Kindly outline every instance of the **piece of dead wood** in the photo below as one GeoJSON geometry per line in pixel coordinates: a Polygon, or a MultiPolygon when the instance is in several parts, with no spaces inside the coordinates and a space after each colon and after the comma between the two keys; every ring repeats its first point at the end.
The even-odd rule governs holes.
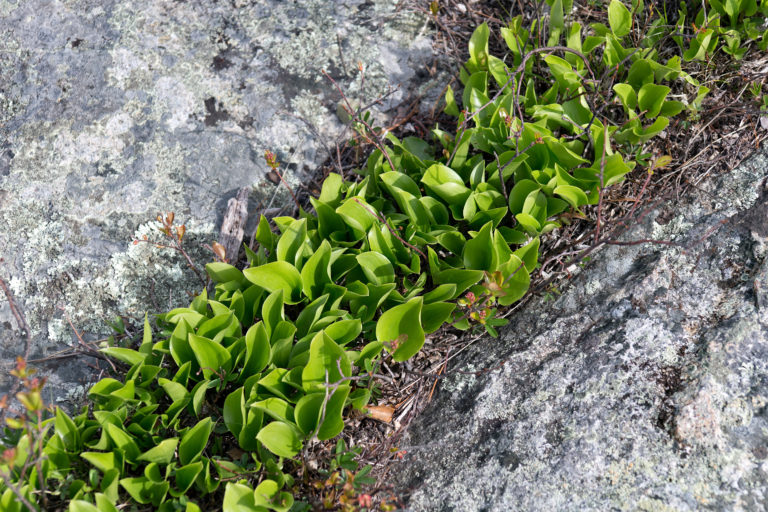
{"type": "Polygon", "coordinates": [[[248,212],[248,198],[252,187],[243,187],[238,190],[236,197],[229,199],[226,212],[223,219],[220,231],[219,242],[225,249],[225,259],[230,263],[236,263],[238,253],[244,237],[244,228],[247,220],[248,212]]]}

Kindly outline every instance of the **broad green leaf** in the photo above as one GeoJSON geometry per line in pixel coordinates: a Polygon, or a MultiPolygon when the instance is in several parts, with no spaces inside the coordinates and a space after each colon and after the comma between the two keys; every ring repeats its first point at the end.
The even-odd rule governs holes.
{"type": "Polygon", "coordinates": [[[189,334],[189,343],[194,353],[203,374],[204,379],[210,379],[222,372],[228,372],[231,367],[231,355],[223,346],[210,339],[194,334],[189,334]]]}
{"type": "Polygon", "coordinates": [[[299,265],[300,253],[301,248],[307,240],[307,230],[306,219],[299,220],[294,220],[280,237],[277,244],[276,253],[278,261],[288,262],[292,265],[299,265]]]}
{"type": "Polygon", "coordinates": [[[425,333],[429,334],[438,330],[443,324],[447,322],[456,306],[454,303],[442,302],[435,302],[430,304],[425,304],[422,309],[421,315],[423,328],[425,333]]]}
{"type": "Polygon", "coordinates": [[[489,222],[480,230],[474,238],[466,242],[462,255],[465,267],[472,270],[478,270],[491,271],[495,271],[491,237],[492,223],[489,222]]]}
{"type": "Polygon", "coordinates": [[[446,104],[444,111],[447,114],[455,117],[459,116],[459,110],[455,100],[454,90],[449,85],[446,90],[445,97],[444,99],[446,104]]]}
{"type": "Polygon", "coordinates": [[[642,86],[638,93],[638,104],[641,111],[645,111],[645,117],[650,119],[658,116],[665,99],[670,90],[670,87],[649,83],[642,86]]]}
{"type": "Polygon", "coordinates": [[[326,382],[332,384],[338,382],[343,378],[351,375],[351,364],[344,350],[325,332],[321,331],[314,336],[310,345],[309,354],[309,360],[302,372],[302,381],[305,390],[322,389],[326,382]]]}
{"type": "Polygon", "coordinates": [[[270,397],[270,398],[252,403],[250,407],[258,409],[265,413],[272,418],[278,420],[290,423],[294,423],[294,407],[284,400],[276,397],[270,397]]]}
{"type": "Polygon", "coordinates": [[[178,451],[179,456],[179,460],[182,465],[186,465],[196,461],[201,455],[207,444],[211,432],[213,428],[213,424],[210,418],[205,418],[199,422],[182,436],[178,451]]]}
{"type": "Polygon", "coordinates": [[[136,502],[143,504],[151,504],[157,508],[163,500],[169,488],[168,482],[158,483],[151,480],[145,477],[140,477],[136,478],[125,478],[120,480],[120,484],[130,495],[136,502]]]}
{"type": "Polygon", "coordinates": [[[425,340],[425,335],[421,323],[421,313],[423,302],[422,297],[416,297],[403,304],[393,307],[381,315],[376,326],[376,339],[384,344],[392,354],[395,361],[404,361],[415,355],[422,346],[425,340]]]}
{"type": "Polygon", "coordinates": [[[250,451],[255,451],[258,447],[256,437],[261,428],[263,421],[263,412],[256,409],[248,409],[246,415],[246,420],[238,437],[238,443],[243,450],[250,451]]]}
{"type": "Polygon", "coordinates": [[[540,245],[540,241],[539,237],[535,237],[528,243],[524,246],[516,250],[513,254],[523,261],[527,270],[531,273],[535,268],[538,261],[538,250],[540,245]]]}
{"type": "Polygon", "coordinates": [[[109,356],[121,361],[130,365],[135,365],[142,362],[146,359],[147,354],[138,352],[130,349],[118,347],[107,347],[100,350],[109,356]]]}
{"type": "Polygon", "coordinates": [[[84,452],[79,455],[96,468],[105,473],[113,469],[117,468],[115,454],[114,452],[84,452]]]}
{"type": "Polygon", "coordinates": [[[304,294],[313,300],[321,295],[325,285],[333,282],[330,275],[331,249],[331,244],[326,240],[323,241],[319,247],[304,265],[301,271],[302,287],[304,294]]]}
{"type": "Polygon", "coordinates": [[[283,291],[285,302],[289,304],[296,304],[301,300],[302,278],[298,270],[290,263],[283,261],[275,261],[256,267],[248,268],[243,271],[246,279],[270,292],[281,290],[283,291]]]}
{"type": "Polygon", "coordinates": [[[287,492],[278,492],[281,486],[273,480],[268,479],[262,481],[256,488],[253,493],[255,498],[255,502],[258,507],[265,507],[276,512],[287,512],[293,506],[294,500],[292,495],[287,492]]]}
{"type": "Polygon", "coordinates": [[[531,180],[523,179],[516,183],[509,195],[509,203],[510,213],[515,214],[523,212],[524,205],[527,198],[533,191],[540,190],[541,185],[531,180]]]}
{"type": "Polygon", "coordinates": [[[629,10],[625,7],[621,1],[617,0],[611,0],[608,9],[609,24],[614,35],[618,38],[622,38],[630,33],[632,22],[632,17],[629,10]]]}
{"type": "Polygon", "coordinates": [[[470,287],[480,281],[483,277],[483,271],[478,270],[456,269],[449,269],[440,272],[438,275],[438,282],[441,284],[452,284],[456,286],[456,289],[453,298],[455,299],[470,287]]]}
{"type": "Polygon", "coordinates": [[[580,188],[569,185],[560,185],[554,189],[553,193],[567,201],[573,208],[577,209],[581,206],[588,204],[588,199],[586,194],[580,188]]]}
{"type": "Polygon", "coordinates": [[[242,363],[241,375],[246,378],[259,373],[266,367],[270,360],[270,353],[271,349],[267,333],[263,322],[258,322],[250,327],[245,336],[245,357],[242,363]]]}
{"type": "Polygon", "coordinates": [[[525,213],[518,213],[515,217],[519,224],[529,233],[533,235],[537,235],[541,230],[541,224],[534,217],[529,214],[525,213]]]}
{"type": "Polygon", "coordinates": [[[55,429],[56,433],[61,439],[67,451],[76,452],[80,450],[81,442],[80,431],[72,420],[61,408],[57,407],[56,409],[55,422],[55,429]]]}
{"type": "Polygon", "coordinates": [[[483,23],[476,28],[471,37],[469,43],[469,50],[470,58],[469,62],[473,67],[472,71],[483,69],[487,68],[488,47],[488,43],[490,32],[487,23],[483,23]]]}
{"type": "Polygon", "coordinates": [[[383,255],[376,252],[365,252],[355,256],[368,281],[376,285],[391,283],[395,281],[395,273],[391,262],[383,255]]]}
{"type": "Polygon", "coordinates": [[[238,437],[244,425],[246,412],[244,394],[244,389],[239,387],[228,395],[224,402],[223,411],[223,417],[225,424],[230,432],[236,437],[238,437]]]}
{"type": "Polygon", "coordinates": [[[356,232],[358,239],[364,235],[376,221],[375,208],[366,203],[362,198],[356,197],[351,197],[345,201],[337,208],[336,213],[343,219],[344,223],[356,232]]]}
{"type": "Polygon", "coordinates": [[[140,451],[136,442],[132,437],[119,427],[113,424],[109,423],[104,426],[107,434],[116,448],[125,455],[125,459],[131,462],[135,461],[140,454],[140,451]]]}
{"type": "Polygon", "coordinates": [[[325,333],[338,344],[342,346],[354,340],[362,331],[362,322],[356,318],[354,319],[348,319],[335,322],[324,329],[325,333]]]}
{"type": "Polygon", "coordinates": [[[324,180],[322,186],[321,193],[318,199],[321,202],[335,208],[340,202],[342,194],[341,191],[343,184],[343,180],[342,176],[336,173],[329,173],[324,180]]]}
{"type": "Polygon", "coordinates": [[[616,92],[620,99],[623,105],[629,112],[633,112],[637,105],[637,96],[635,90],[631,85],[624,83],[618,83],[613,86],[614,91],[616,92]]]}
{"type": "Polygon", "coordinates": [[[461,176],[450,168],[441,164],[433,164],[424,173],[421,180],[430,190],[450,205],[463,204],[471,192],[471,190],[465,186],[464,181],[461,176]]]}
{"type": "Polygon", "coordinates": [[[229,264],[222,262],[213,262],[206,264],[206,271],[213,281],[217,283],[225,283],[233,281],[238,283],[242,282],[244,277],[241,271],[229,264]]]}
{"type": "Polygon", "coordinates": [[[100,512],[100,509],[94,505],[86,501],[80,500],[72,500],[69,505],[68,510],[70,512],[100,512]]]}
{"type": "Polygon", "coordinates": [[[198,461],[176,469],[175,474],[175,481],[177,489],[181,493],[187,492],[195,482],[195,481],[202,472],[203,468],[202,462],[198,461]]]}
{"type": "Polygon", "coordinates": [[[139,456],[136,460],[163,465],[169,464],[173,458],[178,442],[178,438],[171,438],[169,439],[165,439],[156,446],[148,450],[139,456]]]}
{"type": "Polygon", "coordinates": [[[298,429],[293,425],[280,421],[273,421],[261,429],[256,437],[269,451],[280,457],[291,458],[301,450],[302,446],[298,429]]]}
{"type": "Polygon", "coordinates": [[[265,509],[256,506],[254,492],[250,486],[238,483],[227,482],[225,489],[224,497],[222,505],[223,512],[258,512],[265,509]]]}

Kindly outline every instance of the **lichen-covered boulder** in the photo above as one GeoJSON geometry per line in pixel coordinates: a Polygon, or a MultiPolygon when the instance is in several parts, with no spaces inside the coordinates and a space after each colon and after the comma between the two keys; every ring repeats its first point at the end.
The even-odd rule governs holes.
{"type": "Polygon", "coordinates": [[[623,240],[653,239],[673,242],[677,245],[646,244],[605,247],[557,300],[536,299],[515,315],[498,340],[482,339],[459,357],[452,368],[479,374],[452,373],[440,383],[439,392],[422,416],[411,424],[400,448],[409,452],[405,463],[395,470],[399,487],[411,511],[626,511],[768,510],[768,200],[768,151],[763,151],[729,173],[704,185],[686,200],[671,203],[647,216],[623,240]],[[501,370],[479,371],[503,363],[501,370]]]}
{"type": "MultiPolygon", "coordinates": [[[[265,180],[264,150],[275,151],[290,184],[305,180],[326,157],[343,128],[337,116],[338,91],[320,72],[326,69],[356,101],[360,93],[359,62],[365,70],[364,99],[371,100],[391,86],[403,85],[376,108],[383,112],[426,87],[433,58],[424,15],[406,11],[389,0],[293,0],[237,0],[213,2],[151,0],[0,0],[0,256],[0,275],[8,281],[34,332],[33,359],[44,358],[75,338],[64,316],[65,311],[76,327],[94,335],[108,331],[106,321],[119,314],[134,318],[186,302],[200,284],[177,254],[145,244],[131,245],[132,239],[156,230],[152,221],[159,212],[172,211],[187,227],[188,246],[199,265],[213,257],[200,247],[214,238],[227,201],[242,186],[253,186],[252,206],[266,207],[279,187],[265,180]]],[[[0,351],[4,366],[25,349],[5,298],[0,301],[0,351]]],[[[52,377],[55,395],[83,376],[84,362],[65,359],[52,377]]],[[[7,389],[7,371],[1,371],[0,389],[7,389]]],[[[271,205],[287,204],[285,190],[271,205]]]]}

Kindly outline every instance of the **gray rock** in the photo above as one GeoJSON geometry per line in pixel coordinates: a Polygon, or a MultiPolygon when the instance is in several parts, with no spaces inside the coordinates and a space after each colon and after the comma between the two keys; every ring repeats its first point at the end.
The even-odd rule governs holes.
{"type": "Polygon", "coordinates": [[[501,370],[470,375],[454,373],[440,383],[439,392],[423,414],[411,424],[401,447],[409,452],[405,463],[396,469],[398,483],[411,511],[592,511],[625,510],[666,511],[768,509],[768,216],[768,152],[764,151],[682,201],[666,206],[667,212],[655,211],[627,235],[626,241],[647,238],[675,241],[679,246],[651,244],[606,247],[554,303],[536,299],[514,315],[498,340],[480,339],[460,357],[454,368],[472,372],[506,362],[501,370]]]}
{"type": "MultiPolygon", "coordinates": [[[[73,342],[74,337],[60,306],[76,326],[94,336],[109,333],[106,321],[120,315],[139,320],[145,313],[183,304],[200,284],[178,255],[143,244],[131,246],[131,239],[156,232],[155,215],[170,210],[187,226],[188,246],[201,266],[212,257],[200,246],[213,240],[228,200],[241,186],[253,186],[252,208],[288,204],[286,192],[265,180],[264,150],[276,151],[288,181],[294,185],[306,179],[326,157],[342,127],[335,113],[339,95],[320,70],[328,70],[355,99],[361,86],[356,62],[365,66],[365,98],[372,99],[392,85],[404,85],[378,108],[383,113],[412,94],[422,94],[429,87],[426,69],[434,61],[425,17],[397,8],[390,1],[234,0],[214,2],[95,0],[0,0],[0,256],[0,273],[9,283],[34,332],[33,357],[40,359],[73,342]]],[[[0,301],[0,351],[5,369],[14,356],[23,352],[23,343],[4,297],[0,301]]],[[[84,362],[68,360],[51,377],[56,396],[83,376],[84,362]]],[[[7,389],[7,371],[0,371],[0,390],[7,389]]]]}

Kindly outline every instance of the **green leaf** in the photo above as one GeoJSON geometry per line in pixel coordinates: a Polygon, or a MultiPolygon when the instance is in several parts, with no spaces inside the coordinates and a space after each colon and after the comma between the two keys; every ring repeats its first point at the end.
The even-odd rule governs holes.
{"type": "Polygon", "coordinates": [[[131,462],[135,461],[140,454],[140,451],[133,437],[128,434],[119,427],[111,423],[107,423],[104,428],[112,442],[119,451],[123,453],[125,459],[131,462]]]}
{"type": "Polygon", "coordinates": [[[206,264],[205,270],[214,282],[219,283],[225,283],[234,281],[238,283],[242,282],[244,277],[241,271],[229,264],[221,262],[214,262],[206,264]]]}
{"type": "Polygon", "coordinates": [[[393,359],[399,362],[404,361],[416,354],[423,345],[425,340],[425,334],[421,324],[421,313],[423,302],[423,297],[416,297],[403,304],[393,307],[381,315],[376,326],[376,339],[385,344],[393,355],[393,359]]]}
{"type": "Polygon", "coordinates": [[[305,390],[310,391],[317,389],[322,389],[326,381],[330,384],[336,383],[343,378],[351,375],[351,364],[344,350],[325,332],[321,331],[313,337],[309,350],[309,360],[302,372],[302,381],[305,390]]]}
{"type": "Polygon", "coordinates": [[[447,322],[456,306],[454,303],[442,302],[436,302],[429,304],[425,304],[422,309],[421,316],[425,333],[429,334],[438,330],[443,324],[447,322]]]}
{"type": "Polygon", "coordinates": [[[658,85],[651,83],[649,83],[642,86],[638,93],[638,104],[640,109],[645,112],[645,117],[650,119],[658,116],[664,101],[671,89],[666,86],[658,85]]]}
{"type": "Polygon", "coordinates": [[[491,271],[495,270],[494,266],[491,235],[492,223],[489,222],[478,232],[474,238],[466,242],[462,255],[465,267],[472,270],[480,270],[491,271]]]}
{"type": "Polygon", "coordinates": [[[455,269],[450,269],[439,272],[438,276],[438,282],[441,284],[452,284],[456,286],[455,294],[452,298],[456,298],[473,285],[477,283],[482,279],[484,274],[483,271],[477,270],[455,269]]]}
{"type": "Polygon", "coordinates": [[[490,31],[488,25],[484,22],[476,28],[471,37],[469,43],[469,52],[470,56],[469,63],[475,69],[471,69],[472,72],[481,69],[485,69],[487,66],[488,48],[488,43],[490,31]]]}
{"type": "Polygon", "coordinates": [[[632,22],[632,17],[629,10],[625,7],[621,1],[617,0],[611,0],[608,9],[609,24],[614,35],[618,38],[622,38],[630,33],[632,22]]]}
{"type": "Polygon", "coordinates": [[[115,454],[114,452],[84,452],[79,455],[103,473],[106,473],[111,470],[117,468],[115,454]]]}
{"type": "Polygon", "coordinates": [[[195,481],[202,472],[203,468],[203,463],[199,461],[194,463],[186,465],[176,469],[175,476],[175,480],[176,486],[180,493],[186,493],[195,482],[195,481]]]}
{"type": "Polygon", "coordinates": [[[86,501],[80,500],[72,500],[69,505],[68,510],[70,512],[100,512],[99,508],[90,503],[86,501]]]}
{"type": "Polygon", "coordinates": [[[278,420],[293,423],[294,421],[294,407],[284,400],[276,397],[269,397],[269,398],[252,403],[250,407],[258,409],[265,413],[272,418],[278,420]]]}
{"type": "Polygon", "coordinates": [[[306,241],[307,237],[307,232],[306,219],[295,220],[289,224],[279,239],[277,245],[276,253],[278,261],[288,262],[292,265],[298,265],[301,255],[300,250],[306,241]]]}
{"type": "Polygon", "coordinates": [[[368,281],[376,285],[391,283],[395,281],[395,273],[391,261],[381,254],[376,252],[365,252],[355,256],[368,281]]]}
{"type": "Polygon", "coordinates": [[[283,261],[275,261],[261,266],[245,269],[243,272],[246,278],[251,282],[271,292],[282,290],[284,295],[285,302],[289,304],[296,304],[301,300],[302,282],[302,276],[293,264],[283,261]]]}
{"type": "Polygon", "coordinates": [[[313,300],[321,295],[325,285],[332,282],[330,271],[331,267],[331,245],[327,240],[323,240],[320,246],[304,265],[301,271],[302,287],[304,294],[313,300]]]}
{"type": "Polygon", "coordinates": [[[118,347],[107,347],[100,350],[109,356],[126,363],[130,365],[135,365],[142,362],[147,358],[147,354],[138,352],[130,349],[118,347]]]}
{"type": "Polygon", "coordinates": [[[354,319],[348,319],[335,322],[324,329],[325,333],[330,337],[338,344],[342,346],[354,340],[362,331],[362,322],[356,318],[354,319]]]}
{"type": "Polygon", "coordinates": [[[271,252],[274,250],[275,236],[270,227],[269,222],[263,214],[260,218],[255,237],[262,247],[271,252]]]}
{"type": "Polygon", "coordinates": [[[254,492],[252,488],[244,484],[228,482],[225,488],[225,492],[222,507],[223,512],[258,512],[265,509],[256,506],[254,492]]]}
{"type": "Polygon", "coordinates": [[[76,425],[72,420],[61,408],[56,407],[55,428],[56,433],[61,439],[67,451],[76,452],[80,450],[81,443],[80,432],[76,425]]]}
{"type": "Polygon", "coordinates": [[[130,495],[136,502],[143,504],[147,504],[151,503],[153,506],[158,507],[165,497],[169,488],[168,482],[161,482],[163,483],[154,482],[146,477],[141,477],[137,478],[125,478],[120,480],[120,484],[130,495]]]}
{"type": "Polygon", "coordinates": [[[182,436],[179,446],[179,460],[183,466],[196,461],[200,457],[208,442],[209,437],[213,427],[212,419],[208,417],[199,422],[182,436]]]}
{"type": "Polygon", "coordinates": [[[189,344],[194,353],[203,374],[204,379],[208,380],[218,375],[222,371],[226,373],[231,367],[231,355],[222,345],[210,339],[194,334],[189,334],[189,344]]]}
{"type": "Polygon", "coordinates": [[[530,285],[530,276],[523,261],[517,255],[511,255],[507,262],[501,265],[499,269],[504,277],[504,284],[502,287],[501,293],[498,299],[498,303],[503,306],[510,305],[519,300],[525,295],[530,285]]]}
{"type": "Polygon", "coordinates": [[[637,105],[637,96],[635,90],[631,85],[624,83],[614,84],[613,88],[619,97],[623,105],[627,111],[633,112],[637,105]]]}
{"type": "Polygon", "coordinates": [[[145,461],[150,463],[154,463],[162,465],[166,465],[170,463],[173,458],[178,442],[178,438],[171,438],[169,439],[165,439],[156,446],[141,454],[137,459],[139,461],[145,461]]]}
{"type": "Polygon", "coordinates": [[[245,420],[246,412],[244,394],[244,390],[241,386],[229,394],[225,400],[223,408],[223,417],[225,424],[230,432],[236,437],[238,437],[243,428],[245,420]]]}
{"type": "Polygon", "coordinates": [[[261,429],[256,437],[269,451],[278,456],[288,458],[295,456],[302,448],[299,431],[295,426],[281,421],[273,421],[261,429]]]}
{"type": "Polygon", "coordinates": [[[365,235],[376,220],[376,216],[372,213],[376,210],[361,198],[357,197],[351,197],[344,202],[337,208],[336,212],[343,220],[345,224],[355,231],[358,239],[365,235]]]}
{"type": "Polygon", "coordinates": [[[455,100],[454,90],[449,85],[446,90],[445,97],[445,101],[446,105],[444,109],[444,112],[449,115],[457,117],[459,114],[459,110],[455,100]]]}
{"type": "Polygon", "coordinates": [[[447,166],[440,164],[433,164],[424,173],[420,181],[431,191],[450,205],[463,204],[472,191],[464,185],[464,180],[457,173],[447,166]]]}
{"type": "Polygon", "coordinates": [[[266,367],[270,360],[270,353],[271,349],[267,333],[263,322],[258,322],[250,327],[245,336],[245,341],[246,353],[242,365],[241,375],[246,378],[259,373],[266,367]]]}
{"type": "Polygon", "coordinates": [[[292,495],[287,492],[279,492],[280,485],[275,481],[267,479],[261,482],[254,491],[255,502],[258,507],[263,506],[268,508],[277,512],[287,512],[293,506],[294,500],[292,495]]]}
{"type": "Polygon", "coordinates": [[[583,190],[575,186],[567,185],[560,185],[554,189],[553,193],[556,195],[561,197],[569,203],[573,208],[577,209],[581,206],[588,204],[588,199],[583,190]]]}
{"type": "Polygon", "coordinates": [[[510,213],[515,214],[523,212],[524,205],[527,198],[532,192],[537,191],[541,189],[541,185],[532,180],[523,179],[516,183],[509,195],[509,203],[510,213]]]}
{"type": "Polygon", "coordinates": [[[323,182],[320,196],[319,196],[318,200],[323,203],[335,208],[341,200],[342,194],[343,180],[342,176],[336,173],[329,173],[323,182]]]}

